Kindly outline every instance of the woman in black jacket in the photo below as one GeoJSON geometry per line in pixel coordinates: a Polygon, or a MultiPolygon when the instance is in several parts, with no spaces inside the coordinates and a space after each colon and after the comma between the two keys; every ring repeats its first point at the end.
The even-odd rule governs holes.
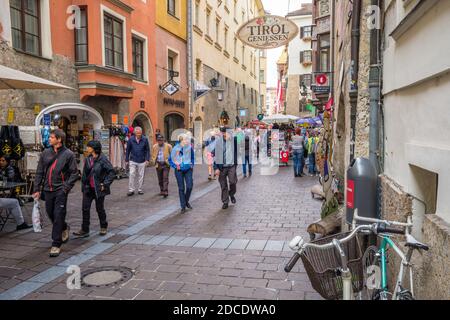
{"type": "Polygon", "coordinates": [[[82,203],[83,221],[81,230],[77,232],[74,232],[74,235],[80,237],[89,237],[90,214],[91,202],[95,200],[96,208],[100,222],[100,235],[103,236],[107,234],[107,229],[108,225],[104,205],[105,196],[110,194],[110,188],[115,176],[115,172],[110,162],[104,154],[102,154],[100,141],[90,141],[87,146],[87,151],[89,155],[85,160],[82,178],[82,187],[83,199],[82,203]]]}

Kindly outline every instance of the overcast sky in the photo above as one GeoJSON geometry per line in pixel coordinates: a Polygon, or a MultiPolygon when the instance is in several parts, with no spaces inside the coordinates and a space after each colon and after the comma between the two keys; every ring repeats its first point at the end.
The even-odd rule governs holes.
{"type": "MultiPolygon", "coordinates": [[[[265,10],[269,12],[274,15],[286,16],[288,12],[294,11],[300,8],[302,3],[311,3],[311,0],[262,0],[265,10]]],[[[268,71],[267,80],[267,87],[276,87],[277,83],[277,70],[276,63],[282,51],[282,47],[280,48],[267,50],[267,57],[268,55],[267,64],[268,71]]]]}

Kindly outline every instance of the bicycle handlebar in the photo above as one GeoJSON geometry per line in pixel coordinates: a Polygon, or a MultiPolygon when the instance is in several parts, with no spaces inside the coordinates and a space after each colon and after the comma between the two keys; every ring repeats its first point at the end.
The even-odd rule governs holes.
{"type": "Polygon", "coordinates": [[[378,224],[376,229],[377,233],[384,233],[399,234],[404,235],[405,233],[405,231],[400,229],[398,229],[383,225],[379,224],[378,224]]]}
{"type": "Polygon", "coordinates": [[[285,271],[285,272],[289,273],[293,268],[299,259],[301,255],[297,252],[296,251],[290,260],[286,265],[284,269],[285,271]]]}

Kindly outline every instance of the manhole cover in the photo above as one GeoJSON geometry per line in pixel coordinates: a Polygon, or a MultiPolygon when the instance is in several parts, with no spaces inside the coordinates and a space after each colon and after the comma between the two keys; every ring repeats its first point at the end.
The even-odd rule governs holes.
{"type": "Polygon", "coordinates": [[[132,278],[134,274],[134,271],[128,268],[124,267],[103,267],[99,268],[90,269],[82,274],[82,286],[87,287],[108,287],[120,284],[126,282],[132,278]]]}

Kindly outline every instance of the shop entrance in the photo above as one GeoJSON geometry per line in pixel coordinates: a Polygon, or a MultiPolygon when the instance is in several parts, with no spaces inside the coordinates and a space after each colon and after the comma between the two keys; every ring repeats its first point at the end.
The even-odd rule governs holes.
{"type": "Polygon", "coordinates": [[[167,141],[173,142],[172,136],[171,136],[174,131],[178,129],[182,129],[185,128],[184,119],[185,118],[178,114],[168,114],[164,119],[164,134],[166,138],[167,141]]]}
{"type": "Polygon", "coordinates": [[[149,118],[146,114],[141,112],[136,114],[132,124],[133,127],[139,126],[143,129],[143,133],[149,140],[150,145],[152,145],[153,135],[153,130],[150,119],[149,118]]]}

